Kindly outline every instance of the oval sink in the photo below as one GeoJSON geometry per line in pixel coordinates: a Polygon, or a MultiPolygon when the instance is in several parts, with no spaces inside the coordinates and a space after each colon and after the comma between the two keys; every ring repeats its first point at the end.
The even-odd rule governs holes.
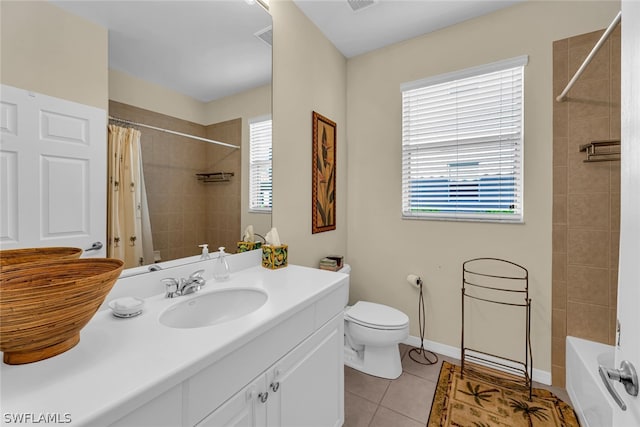
{"type": "Polygon", "coordinates": [[[243,288],[241,289],[228,289],[207,293],[176,304],[166,309],[160,316],[159,320],[161,324],[174,328],[197,328],[219,324],[236,319],[256,311],[267,301],[267,294],[263,290],[251,288],[243,288]]]}

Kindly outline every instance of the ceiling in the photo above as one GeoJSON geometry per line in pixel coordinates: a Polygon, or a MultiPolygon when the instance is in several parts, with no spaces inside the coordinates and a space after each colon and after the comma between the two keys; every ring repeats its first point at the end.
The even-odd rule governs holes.
{"type": "Polygon", "coordinates": [[[177,1],[155,0],[149,1],[49,0],[57,6],[109,29],[109,67],[160,85],[204,102],[242,92],[271,82],[271,49],[269,44],[253,35],[271,26],[271,17],[258,3],[241,0],[211,1],[177,1]]]}
{"type": "MultiPolygon", "coordinates": [[[[140,1],[78,0],[50,0],[55,5],[109,29],[109,67],[160,85],[202,101],[207,102],[270,83],[272,66],[270,46],[254,35],[271,26],[271,16],[254,0],[171,1],[163,0],[140,1]]],[[[302,11],[344,55],[348,58],[427,33],[510,6],[524,0],[348,0],[293,0],[302,11]],[[354,12],[349,3],[371,4],[354,12]]]]}
{"type": "Polygon", "coordinates": [[[431,32],[510,6],[524,0],[349,0],[293,0],[303,12],[342,53],[345,57],[349,58],[386,46],[431,32]],[[370,4],[354,11],[349,3],[370,4]]]}

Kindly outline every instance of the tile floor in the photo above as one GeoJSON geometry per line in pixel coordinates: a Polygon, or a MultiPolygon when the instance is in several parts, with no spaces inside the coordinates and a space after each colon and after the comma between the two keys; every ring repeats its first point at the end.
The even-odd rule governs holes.
{"type": "MultiPolygon", "coordinates": [[[[394,380],[389,380],[367,375],[345,366],[345,420],[344,427],[360,427],[364,426],[379,427],[424,427],[428,420],[430,409],[440,370],[442,359],[459,365],[459,360],[440,355],[438,363],[434,365],[422,365],[412,360],[407,354],[411,347],[401,344],[400,348],[402,360],[403,372],[401,376],[394,380]]],[[[549,389],[566,402],[571,403],[565,389],[534,383],[534,387],[545,388],[549,389]]]]}

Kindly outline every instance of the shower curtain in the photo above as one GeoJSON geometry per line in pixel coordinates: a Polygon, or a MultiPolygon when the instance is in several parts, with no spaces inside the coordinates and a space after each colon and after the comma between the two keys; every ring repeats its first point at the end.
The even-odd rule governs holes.
{"type": "Polygon", "coordinates": [[[152,240],[143,175],[140,141],[141,132],[135,129],[108,125],[109,137],[108,141],[109,161],[108,166],[109,176],[107,228],[108,240],[107,256],[125,261],[125,269],[154,262],[152,240]]]}

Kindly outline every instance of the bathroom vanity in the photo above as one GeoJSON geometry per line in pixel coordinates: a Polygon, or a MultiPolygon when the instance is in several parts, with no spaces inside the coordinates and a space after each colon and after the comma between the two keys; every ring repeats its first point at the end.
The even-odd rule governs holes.
{"type": "Polygon", "coordinates": [[[119,280],[112,294],[144,297],[145,305],[142,315],[127,319],[115,318],[109,309],[100,310],[82,331],[80,343],[74,348],[56,357],[27,365],[1,365],[0,374],[2,379],[1,390],[2,424],[17,424],[20,418],[28,424],[43,424],[43,418],[73,425],[108,426],[224,426],[341,426],[344,420],[343,333],[343,309],[348,299],[348,275],[296,266],[270,271],[259,266],[259,255],[243,255],[252,265],[239,269],[231,262],[231,279],[223,282],[209,281],[199,292],[171,299],[158,292],[160,279],[183,274],[204,267],[208,274],[212,260],[157,272],[119,280]],[[226,290],[251,290],[266,294],[266,301],[254,311],[234,319],[200,327],[170,327],[161,323],[162,314],[173,305],[226,290]]]}

